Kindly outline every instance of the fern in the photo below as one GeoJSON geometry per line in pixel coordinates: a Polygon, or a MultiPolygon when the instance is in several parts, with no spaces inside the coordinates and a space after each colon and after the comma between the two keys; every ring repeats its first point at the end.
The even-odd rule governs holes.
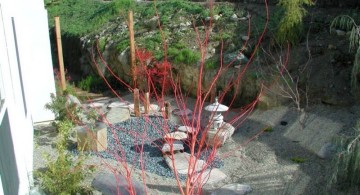
{"type": "Polygon", "coordinates": [[[310,0],[279,0],[278,6],[284,8],[284,16],[281,20],[279,24],[278,29],[276,36],[277,41],[282,44],[288,42],[295,44],[301,39],[302,29],[303,31],[303,26],[302,24],[304,16],[306,16],[307,12],[304,7],[305,5],[309,6],[315,4],[310,0]]]}
{"type": "Polygon", "coordinates": [[[349,52],[351,52],[356,49],[355,57],[353,65],[353,67],[351,75],[351,85],[353,89],[356,89],[357,87],[358,80],[357,76],[360,72],[360,26],[357,25],[355,21],[351,16],[347,15],[340,15],[335,18],[332,22],[330,26],[330,32],[332,32],[337,29],[340,29],[346,31],[350,31],[349,42],[349,52]]]}
{"type": "Polygon", "coordinates": [[[359,47],[360,35],[360,27],[358,26],[353,18],[347,15],[339,15],[341,16],[337,16],[332,22],[330,26],[330,32],[332,32],[337,29],[340,29],[346,31],[350,31],[349,42],[349,50],[351,51],[359,47]]]}
{"type": "Polygon", "coordinates": [[[360,47],[358,47],[357,52],[356,52],[354,61],[351,75],[351,85],[353,88],[354,89],[358,88],[357,87],[358,80],[357,76],[360,72],[360,47]]]}

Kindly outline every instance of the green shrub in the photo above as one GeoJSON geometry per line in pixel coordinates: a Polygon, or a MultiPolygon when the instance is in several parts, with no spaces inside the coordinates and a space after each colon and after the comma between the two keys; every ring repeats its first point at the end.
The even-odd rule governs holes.
{"type": "Polygon", "coordinates": [[[312,0],[279,0],[279,1],[278,5],[282,8],[284,9],[284,15],[279,24],[278,30],[276,36],[277,41],[281,44],[288,42],[295,44],[300,41],[302,37],[303,25],[303,19],[307,12],[304,7],[306,5],[310,6],[314,4],[312,0]]]}
{"type": "Polygon", "coordinates": [[[92,169],[85,168],[83,164],[84,158],[81,156],[76,160],[66,151],[67,147],[67,140],[69,136],[69,133],[73,125],[70,121],[67,120],[58,122],[59,139],[56,145],[57,155],[58,155],[56,159],[51,159],[49,155],[45,155],[46,163],[46,171],[36,171],[34,175],[40,178],[40,185],[43,190],[48,194],[76,194],[85,190],[82,186],[82,182],[92,169]]]}
{"type": "Polygon", "coordinates": [[[66,106],[67,99],[66,95],[68,94],[66,93],[63,94],[65,95],[56,95],[52,93],[51,95],[50,93],[51,102],[47,103],[45,106],[45,108],[51,111],[55,116],[55,120],[60,121],[70,120],[71,121],[76,121],[79,119],[79,115],[78,117],[80,111],[78,107],[75,104],[66,106]]]}
{"type": "Polygon", "coordinates": [[[82,90],[89,91],[94,91],[99,88],[103,84],[103,80],[99,76],[89,75],[88,76],[84,78],[86,79],[81,80],[78,85],[82,90]]]}
{"type": "Polygon", "coordinates": [[[119,41],[116,46],[116,50],[119,52],[123,52],[126,48],[130,46],[130,42],[129,39],[126,39],[119,41]]]}
{"type": "Polygon", "coordinates": [[[59,144],[59,146],[64,145],[62,146],[66,146],[66,144],[70,136],[71,129],[74,127],[74,123],[73,125],[72,121],[66,119],[61,121],[59,121],[56,125],[58,133],[59,131],[60,141],[63,141],[64,143],[59,144]]]}
{"type": "Polygon", "coordinates": [[[335,160],[335,165],[332,183],[338,183],[342,188],[346,188],[360,186],[360,123],[358,123],[355,130],[355,136],[348,138],[343,137],[339,139],[338,145],[340,149],[337,156],[335,160]]]}
{"type": "Polygon", "coordinates": [[[217,67],[217,61],[212,59],[210,59],[206,61],[204,65],[205,69],[210,70],[218,68],[217,67]]]}
{"type": "Polygon", "coordinates": [[[199,52],[190,50],[191,49],[182,49],[175,57],[175,63],[183,63],[189,65],[196,63],[200,60],[200,56],[199,52]]]}

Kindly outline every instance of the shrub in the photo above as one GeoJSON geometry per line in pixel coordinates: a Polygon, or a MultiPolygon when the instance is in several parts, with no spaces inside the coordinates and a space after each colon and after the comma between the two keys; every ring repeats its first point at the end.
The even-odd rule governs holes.
{"type": "Polygon", "coordinates": [[[183,63],[189,65],[196,63],[200,60],[200,56],[199,52],[193,51],[189,49],[182,49],[175,58],[175,63],[183,63]]]}
{"type": "Polygon", "coordinates": [[[337,29],[338,28],[342,29],[340,30],[350,31],[349,42],[349,50],[350,52],[355,50],[355,57],[353,65],[353,67],[351,75],[351,84],[354,89],[358,88],[357,87],[358,81],[358,76],[360,72],[360,26],[358,26],[353,17],[346,15],[340,15],[335,18],[332,22],[330,28],[330,32],[337,29]]]}
{"type": "Polygon", "coordinates": [[[57,97],[54,93],[50,94],[51,102],[47,103],[45,106],[45,108],[51,111],[55,116],[55,120],[60,121],[62,121],[69,120],[74,122],[78,120],[79,119],[79,115],[78,117],[80,111],[78,107],[74,104],[66,106],[67,99],[66,95],[67,95],[66,91],[63,95],[58,95],[57,97]]]}
{"type": "Polygon", "coordinates": [[[309,6],[314,4],[312,0],[279,0],[279,1],[278,5],[282,8],[284,9],[284,16],[281,20],[279,24],[278,30],[276,36],[278,42],[282,44],[289,42],[293,44],[295,44],[299,41],[300,41],[303,29],[302,22],[304,17],[307,13],[307,12],[304,7],[304,5],[308,5],[309,6]]]}
{"type": "Polygon", "coordinates": [[[41,179],[40,186],[45,192],[49,194],[78,194],[76,193],[86,190],[80,185],[86,176],[90,173],[91,169],[85,169],[83,163],[84,159],[81,155],[77,160],[73,160],[73,157],[66,151],[67,147],[67,140],[69,136],[69,133],[73,125],[70,121],[66,120],[58,122],[59,139],[56,144],[56,148],[58,156],[55,160],[50,159],[49,155],[45,155],[46,163],[46,170],[42,172],[37,170],[34,175],[37,176],[41,179]]]}
{"type": "Polygon", "coordinates": [[[340,186],[343,188],[355,187],[360,185],[360,123],[358,123],[356,127],[355,132],[356,132],[354,137],[346,138],[340,138],[339,142],[339,146],[340,150],[336,159],[335,160],[335,170],[333,176],[332,183],[342,184],[340,186]]]}
{"type": "Polygon", "coordinates": [[[212,69],[216,69],[217,67],[217,61],[212,59],[210,59],[206,61],[204,65],[205,69],[211,70],[212,69]]]}
{"type": "Polygon", "coordinates": [[[78,87],[86,91],[93,91],[99,88],[103,83],[102,81],[103,81],[99,76],[89,75],[85,78],[86,79],[81,80],[78,85],[80,86],[78,87]]]}

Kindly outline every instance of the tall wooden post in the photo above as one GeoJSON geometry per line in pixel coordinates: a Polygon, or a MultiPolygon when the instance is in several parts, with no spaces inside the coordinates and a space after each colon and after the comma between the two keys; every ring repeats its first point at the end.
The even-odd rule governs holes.
{"type": "Polygon", "coordinates": [[[140,102],[139,93],[139,89],[135,88],[134,91],[134,111],[135,117],[140,117],[140,102]]]}
{"type": "Polygon", "coordinates": [[[136,66],[135,49],[135,42],[133,26],[133,13],[134,12],[130,11],[128,13],[128,26],[129,30],[130,46],[130,62],[132,78],[133,83],[133,87],[135,88],[137,87],[137,83],[136,66]]]}
{"type": "Polygon", "coordinates": [[[56,17],[55,18],[55,22],[56,38],[57,42],[58,58],[60,70],[60,74],[61,86],[62,91],[65,91],[66,89],[66,82],[65,78],[64,63],[63,59],[62,44],[60,28],[60,20],[58,16],[56,17]]]}
{"type": "Polygon", "coordinates": [[[144,108],[145,106],[144,110],[145,108],[145,114],[149,114],[150,108],[150,107],[149,92],[146,92],[145,95],[145,103],[144,108]]]}

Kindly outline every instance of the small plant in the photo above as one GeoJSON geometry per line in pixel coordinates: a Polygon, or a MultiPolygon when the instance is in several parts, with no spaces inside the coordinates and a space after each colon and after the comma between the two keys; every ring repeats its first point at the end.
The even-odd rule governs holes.
{"type": "Polygon", "coordinates": [[[265,128],[264,131],[265,132],[272,132],[273,130],[274,129],[270,126],[269,126],[265,128]]]}
{"type": "Polygon", "coordinates": [[[55,160],[51,159],[49,155],[44,156],[47,162],[45,172],[38,171],[34,174],[39,177],[41,181],[40,184],[41,188],[48,194],[75,194],[84,190],[81,184],[84,179],[89,172],[89,170],[84,168],[83,163],[84,159],[80,156],[77,160],[74,160],[72,156],[66,151],[67,147],[67,140],[69,136],[70,131],[73,126],[71,121],[64,120],[58,123],[59,136],[59,140],[56,144],[56,148],[58,155],[55,160]]]}
{"type": "Polygon", "coordinates": [[[67,141],[70,136],[71,130],[74,126],[74,125],[70,120],[64,119],[66,120],[59,121],[56,126],[60,136],[61,136],[60,141],[63,141],[66,142],[61,144],[65,146],[67,141]]]}
{"type": "Polygon", "coordinates": [[[296,163],[300,163],[298,164],[303,163],[307,160],[305,158],[301,157],[292,157],[291,160],[296,163]]]}
{"type": "Polygon", "coordinates": [[[60,95],[56,96],[54,93],[50,94],[51,102],[46,104],[45,107],[47,109],[54,113],[56,122],[57,121],[62,121],[69,120],[74,122],[79,120],[79,114],[80,110],[78,106],[75,104],[70,104],[66,106],[67,102],[67,94],[65,91],[64,95],[60,95]]]}

